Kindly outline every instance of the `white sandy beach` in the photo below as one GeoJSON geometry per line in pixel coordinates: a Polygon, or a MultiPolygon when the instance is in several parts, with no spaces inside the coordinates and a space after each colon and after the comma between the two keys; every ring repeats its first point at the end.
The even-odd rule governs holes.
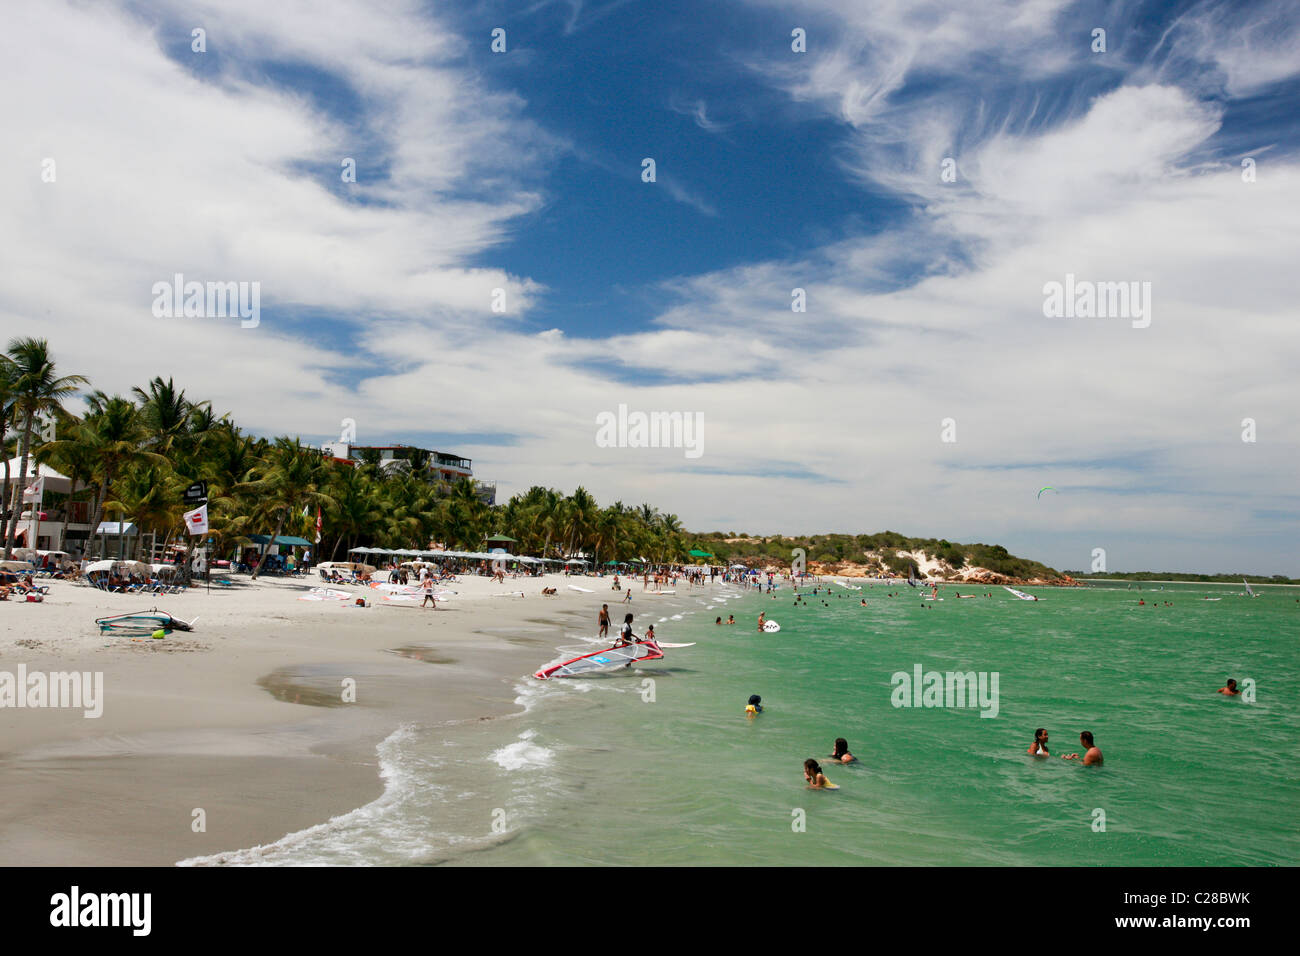
{"type": "MultiPolygon", "coordinates": [[[[75,709],[0,709],[0,859],[11,865],[153,865],[265,843],[362,805],[382,793],[374,747],[402,724],[489,718],[516,711],[514,683],[556,655],[553,648],[578,634],[594,635],[598,605],[619,600],[606,580],[554,575],[496,583],[474,576],[448,586],[459,592],[434,610],[383,602],[372,588],[345,588],[375,601],[369,608],[297,599],[319,580],[238,579],[235,587],[160,597],[113,594],[56,580],[45,603],[0,602],[0,670],[103,672],[103,716],[89,719],[75,709]],[[156,607],[197,625],[159,640],[100,635],[95,617],[156,607]],[[356,703],[343,703],[343,681],[356,680],[356,703]],[[206,832],[192,829],[196,808],[205,812],[206,832]],[[556,597],[540,595],[544,585],[558,588],[556,597]],[[590,594],[568,589],[569,583],[592,589],[590,594]]],[[[634,586],[634,611],[652,602],[634,586]]]]}

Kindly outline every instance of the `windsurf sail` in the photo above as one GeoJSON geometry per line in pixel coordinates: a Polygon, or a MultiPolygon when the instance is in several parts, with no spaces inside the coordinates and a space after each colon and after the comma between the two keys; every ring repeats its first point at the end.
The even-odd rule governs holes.
{"type": "Polygon", "coordinates": [[[1003,586],[1005,589],[1021,600],[1034,601],[1038,600],[1037,597],[1007,586],[1003,586]]]}
{"type": "Polygon", "coordinates": [[[1250,586],[1248,582],[1243,577],[1243,582],[1247,596],[1252,597],[1252,598],[1257,596],[1253,591],[1250,586]]]}
{"type": "Polygon", "coordinates": [[[101,633],[150,634],[158,630],[170,631],[174,630],[191,631],[194,621],[187,622],[174,617],[168,613],[153,609],[146,612],[127,613],[96,619],[95,623],[100,627],[101,633]]]}
{"type": "Polygon", "coordinates": [[[918,587],[918,580],[915,576],[915,568],[909,564],[907,583],[912,587],[918,587]]]}
{"type": "Polygon", "coordinates": [[[576,676],[624,667],[632,663],[662,659],[664,655],[657,644],[651,641],[639,641],[630,644],[588,651],[566,660],[560,660],[544,666],[533,675],[543,680],[555,677],[576,676]]]}

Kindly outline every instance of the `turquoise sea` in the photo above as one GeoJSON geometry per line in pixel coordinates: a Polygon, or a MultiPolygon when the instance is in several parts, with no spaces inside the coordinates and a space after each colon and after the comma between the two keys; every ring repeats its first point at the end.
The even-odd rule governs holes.
{"type": "Polygon", "coordinates": [[[1082,589],[1027,589],[1041,600],[1027,603],[996,587],[959,601],[949,585],[933,605],[908,588],[876,583],[858,592],[827,584],[796,607],[788,584],[770,598],[728,587],[635,601],[639,626],[655,621],[660,640],[698,643],[634,671],[545,683],[521,676],[517,688],[522,714],[501,720],[399,730],[380,747],[388,791],[374,804],[241,858],[250,863],[881,865],[1294,865],[1300,858],[1300,712],[1300,588],[1264,587],[1250,600],[1240,586],[1100,584],[1082,589]],[[924,671],[998,674],[997,716],[981,717],[978,707],[895,707],[892,674],[924,671]],[[1101,768],[1026,755],[1036,727],[1048,728],[1053,755],[1080,751],[1078,732],[1090,729],[1106,758],[1101,768]],[[806,757],[819,758],[836,791],[807,790],[801,769],[806,757]],[[837,736],[846,737],[860,763],[837,767],[824,760],[837,736]],[[1253,682],[1254,702],[1215,693],[1228,677],[1253,682]],[[760,693],[766,710],[754,721],[744,717],[746,699],[760,693]],[[778,634],[757,633],[759,610],[783,626],[778,634]],[[738,625],[716,626],[731,613],[738,625]]]}

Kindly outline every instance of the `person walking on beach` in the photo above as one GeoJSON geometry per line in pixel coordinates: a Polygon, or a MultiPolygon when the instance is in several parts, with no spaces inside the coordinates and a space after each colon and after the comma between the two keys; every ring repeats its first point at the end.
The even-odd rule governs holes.
{"type": "Polygon", "coordinates": [[[1063,759],[1072,760],[1081,759],[1083,766],[1099,765],[1103,762],[1102,751],[1095,745],[1093,734],[1087,730],[1080,734],[1080,744],[1087,749],[1082,757],[1077,753],[1063,755],[1063,759]]]}
{"type": "Polygon", "coordinates": [[[630,587],[626,593],[626,594],[622,603],[630,603],[632,599],[632,592],[630,587]]]}
{"type": "Polygon", "coordinates": [[[607,604],[603,604],[601,610],[598,615],[599,635],[598,636],[604,638],[608,636],[608,632],[611,622],[607,604]]]}
{"type": "Polygon", "coordinates": [[[423,609],[427,603],[431,604],[435,610],[437,609],[436,602],[433,592],[433,583],[431,579],[426,577],[422,585],[423,600],[420,607],[423,609]]]}

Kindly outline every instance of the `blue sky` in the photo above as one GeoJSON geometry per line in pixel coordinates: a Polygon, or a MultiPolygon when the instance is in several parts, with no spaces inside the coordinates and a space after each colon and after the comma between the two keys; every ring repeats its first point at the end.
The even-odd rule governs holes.
{"type": "Polygon", "coordinates": [[[402,441],[466,455],[505,495],[537,483],[673,510],[692,528],[781,533],[883,530],[994,542],[1061,568],[1086,567],[1093,547],[1107,547],[1111,568],[1300,573],[1295,554],[1299,337],[1292,261],[1300,242],[1295,113],[1300,105],[1299,12],[1292,3],[908,3],[885,0],[468,3],[157,3],[49,4],[16,15],[0,45],[11,68],[11,147],[0,158],[0,191],[15,224],[0,248],[11,268],[0,288],[0,326],[13,335],[39,317],[62,365],[112,392],[166,374],[255,432],[327,440],[351,417],[364,444],[402,441]],[[149,312],[149,286],[178,272],[200,280],[259,281],[264,305],[257,329],[218,319],[158,319],[149,312]],[[704,414],[705,453],[596,446],[595,415],[619,406],[704,414]],[[1153,320],[1045,318],[1044,285],[1068,274],[1099,282],[1151,282],[1153,320]],[[58,160],[57,183],[38,178],[43,159],[58,160]],[[494,27],[506,29],[507,53],[490,52],[494,27]],[[656,159],[657,182],[641,182],[642,158],[656,159]],[[342,159],[356,160],[357,183],[340,181],[342,159]],[[806,30],[807,53],[790,50],[793,28],[806,30]],[[808,311],[791,312],[792,289],[805,289],[808,311]],[[490,310],[493,289],[506,290],[506,313],[490,310]],[[206,30],[206,52],[192,50],[193,28],[206,30]],[[1245,418],[1257,422],[1257,441],[1241,441],[1245,418]]]}

